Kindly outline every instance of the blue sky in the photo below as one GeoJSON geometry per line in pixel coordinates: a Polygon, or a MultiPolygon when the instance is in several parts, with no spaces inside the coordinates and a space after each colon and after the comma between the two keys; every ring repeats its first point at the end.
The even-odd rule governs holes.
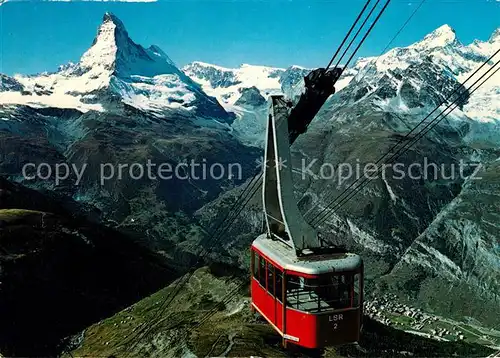
{"type": "MultiPolygon", "coordinates": [[[[76,62],[84,51],[90,46],[105,11],[111,11],[123,21],[132,39],[145,46],[156,44],[161,48],[180,66],[196,60],[232,67],[245,63],[285,67],[294,64],[310,67],[325,66],[364,3],[364,0],[278,0],[256,1],[161,0],[155,3],[69,2],[11,2],[0,6],[0,72],[9,74],[20,73],[26,74],[56,70],[58,65],[71,61],[76,62]]],[[[411,44],[441,25],[447,23],[455,29],[460,40],[466,44],[477,38],[486,40],[500,24],[500,3],[492,0],[427,0],[417,14],[391,47],[411,44]]],[[[393,0],[385,13],[359,52],[359,56],[378,55],[420,1],[393,0]]]]}

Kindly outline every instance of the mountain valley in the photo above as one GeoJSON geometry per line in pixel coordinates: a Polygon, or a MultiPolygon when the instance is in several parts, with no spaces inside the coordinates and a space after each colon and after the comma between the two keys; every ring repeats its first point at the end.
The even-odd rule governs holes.
{"type": "MultiPolygon", "coordinates": [[[[280,93],[293,100],[304,90],[303,78],[311,70],[298,66],[283,68],[245,64],[238,68],[228,68],[197,61],[180,68],[157,46],[144,47],[133,42],[120,18],[106,12],[92,45],[77,62],[61,66],[57,72],[32,75],[0,76],[0,312],[7,319],[0,323],[0,355],[124,356],[128,354],[155,356],[308,356],[314,352],[284,352],[279,346],[279,338],[262,319],[250,314],[248,284],[249,245],[263,227],[260,190],[214,246],[212,231],[231,211],[243,189],[261,169],[269,96],[280,93]],[[55,168],[64,164],[83,174],[58,180],[56,171],[29,179],[22,171],[27,163],[55,168]],[[198,178],[187,163],[239,167],[238,175],[198,178]],[[157,168],[163,164],[182,169],[181,174],[166,180],[144,176],[148,164],[157,168]],[[187,282],[167,311],[162,305],[179,280],[187,282]],[[227,302],[224,295],[234,291],[236,295],[227,302]],[[143,170],[137,179],[133,167],[143,170]]],[[[329,243],[339,244],[361,254],[365,262],[367,306],[377,310],[365,315],[365,335],[360,345],[327,350],[324,356],[486,356],[500,349],[500,316],[494,314],[500,306],[500,164],[500,72],[474,93],[466,90],[456,109],[414,145],[393,160],[408,169],[413,163],[435,163],[428,178],[396,178],[394,167],[388,169],[387,176],[374,179],[353,198],[331,210],[328,205],[354,182],[355,178],[319,177],[326,164],[336,171],[347,163],[352,167],[375,162],[405,137],[408,132],[440,104],[444,107],[472,73],[500,49],[500,27],[486,40],[463,45],[452,28],[445,24],[409,47],[391,49],[379,57],[360,58],[344,72],[331,96],[308,129],[291,148],[295,190],[301,211],[329,243]],[[407,306],[445,323],[422,328],[399,309],[407,306]],[[470,165],[463,176],[457,175],[460,162],[470,165]],[[461,326],[461,333],[439,334],[461,326]],[[387,299],[382,309],[376,297],[387,299]]],[[[495,63],[490,59],[483,71],[495,63]]]]}

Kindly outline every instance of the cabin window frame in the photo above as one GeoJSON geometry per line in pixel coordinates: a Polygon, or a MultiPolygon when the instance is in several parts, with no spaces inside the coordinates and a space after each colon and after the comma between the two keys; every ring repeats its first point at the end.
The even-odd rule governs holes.
{"type": "Polygon", "coordinates": [[[269,261],[267,261],[266,270],[266,279],[267,277],[266,284],[266,290],[270,295],[274,297],[275,295],[275,266],[269,261]]]}
{"type": "Polygon", "coordinates": [[[251,250],[251,255],[252,269],[252,273],[251,271],[252,278],[256,278],[258,282],[259,272],[259,260],[260,256],[259,253],[253,250],[251,250]]]}
{"type": "Polygon", "coordinates": [[[275,273],[274,279],[275,287],[274,292],[275,290],[275,296],[274,296],[278,301],[282,303],[283,297],[282,287],[283,279],[283,270],[279,267],[274,266],[274,275],[275,273]]]}
{"type": "Polygon", "coordinates": [[[259,255],[259,276],[257,280],[261,286],[265,289],[266,289],[267,277],[267,267],[265,258],[263,256],[259,255]]]}
{"type": "Polygon", "coordinates": [[[355,272],[353,276],[353,287],[352,285],[353,293],[352,297],[353,295],[354,304],[358,304],[358,308],[361,304],[363,294],[362,289],[363,291],[363,285],[362,280],[363,282],[363,276],[362,272],[355,272]],[[358,292],[356,292],[356,287],[358,290],[358,292]]]}
{"type": "Polygon", "coordinates": [[[267,259],[256,251],[252,250],[253,269],[252,276],[261,287],[269,294],[277,299],[278,299],[281,303],[283,299],[282,284],[283,277],[284,275],[282,267],[277,266],[271,261],[267,259]]]}
{"type": "Polygon", "coordinates": [[[361,295],[358,296],[357,302],[354,302],[354,293],[355,275],[359,275],[359,281],[361,285],[362,272],[358,270],[345,272],[319,275],[314,278],[309,278],[295,274],[286,274],[286,295],[285,299],[288,307],[303,312],[321,314],[346,309],[358,309],[361,305],[361,295]],[[329,289],[336,289],[337,291],[334,299],[325,299],[329,289]],[[319,284],[318,280],[326,278],[335,278],[336,280],[330,284],[319,284]],[[320,295],[321,290],[324,290],[320,295]]]}

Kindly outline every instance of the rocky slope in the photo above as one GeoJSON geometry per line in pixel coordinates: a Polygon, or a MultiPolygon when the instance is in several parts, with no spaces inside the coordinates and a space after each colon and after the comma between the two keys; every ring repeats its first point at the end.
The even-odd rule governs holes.
{"type": "MultiPolygon", "coordinates": [[[[417,102],[426,102],[417,97],[423,95],[438,95],[443,93],[439,80],[464,82],[477,69],[497,51],[500,45],[500,30],[496,30],[487,41],[475,40],[472,44],[466,45],[461,43],[453,29],[449,25],[444,25],[427,35],[423,40],[404,48],[395,48],[377,58],[365,58],[360,60],[346,73],[345,77],[352,77],[356,83],[348,89],[357,89],[363,91],[356,93],[357,97],[364,96],[370,96],[380,90],[381,85],[389,81],[396,91],[385,99],[393,98],[400,101],[386,101],[380,103],[395,111],[410,111],[416,107],[411,98],[417,102]],[[441,77],[432,77],[432,73],[427,70],[430,63],[443,72],[441,77]],[[408,76],[409,71],[412,75],[408,76]]],[[[500,88],[499,74],[497,73],[469,99],[464,100],[463,113],[469,117],[481,122],[495,122],[500,114],[500,105],[498,95],[500,88]]],[[[466,88],[470,85],[495,63],[496,56],[477,74],[466,82],[466,88]]]]}
{"type": "Polygon", "coordinates": [[[177,277],[177,269],[173,263],[136,245],[129,234],[110,229],[95,222],[95,213],[63,197],[40,193],[12,183],[0,178],[0,316],[0,352],[7,356],[57,356],[66,344],[65,338],[78,333],[90,324],[121,310],[148,294],[157,290],[177,277]]]}

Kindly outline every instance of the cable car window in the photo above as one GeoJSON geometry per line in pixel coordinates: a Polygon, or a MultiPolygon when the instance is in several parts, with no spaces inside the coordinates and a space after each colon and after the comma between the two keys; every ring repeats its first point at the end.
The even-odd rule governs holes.
{"type": "Polygon", "coordinates": [[[263,257],[259,257],[259,275],[258,279],[260,284],[265,288],[266,286],[266,262],[263,257]]]}
{"type": "Polygon", "coordinates": [[[340,275],[323,275],[316,278],[306,278],[294,276],[287,277],[287,303],[289,306],[302,311],[311,312],[326,312],[351,307],[351,300],[353,289],[353,278],[352,274],[344,274],[340,275]]]}
{"type": "Polygon", "coordinates": [[[274,266],[270,263],[268,263],[267,271],[268,275],[267,284],[267,289],[270,294],[274,296],[275,295],[274,284],[274,266]]]}
{"type": "Polygon", "coordinates": [[[257,252],[253,251],[252,250],[253,260],[253,276],[258,279],[259,275],[259,255],[257,252]]]}
{"type": "Polygon", "coordinates": [[[351,274],[345,274],[341,275],[331,276],[330,278],[333,284],[331,287],[332,288],[328,293],[327,299],[329,304],[336,309],[347,308],[351,306],[351,301],[350,299],[352,284],[351,274]]]}
{"type": "Polygon", "coordinates": [[[358,307],[360,306],[361,294],[361,277],[360,273],[358,273],[354,275],[354,304],[352,304],[356,307],[358,307]]]}
{"type": "Polygon", "coordinates": [[[291,275],[287,275],[285,276],[286,280],[286,295],[287,305],[293,308],[298,309],[299,309],[300,303],[299,297],[302,290],[300,288],[299,277],[297,276],[291,275]]]}
{"type": "Polygon", "coordinates": [[[317,288],[317,279],[309,279],[297,276],[287,276],[287,305],[299,310],[309,312],[318,312],[319,310],[320,301],[319,296],[315,293],[315,288],[317,288]]]}
{"type": "Polygon", "coordinates": [[[353,275],[351,274],[345,274],[341,276],[340,296],[339,295],[340,300],[340,304],[344,307],[351,307],[352,305],[351,299],[352,295],[353,281],[353,275]]]}
{"type": "Polygon", "coordinates": [[[275,269],[275,286],[276,298],[280,301],[282,301],[282,297],[283,273],[280,269],[276,268],[275,269]]]}

